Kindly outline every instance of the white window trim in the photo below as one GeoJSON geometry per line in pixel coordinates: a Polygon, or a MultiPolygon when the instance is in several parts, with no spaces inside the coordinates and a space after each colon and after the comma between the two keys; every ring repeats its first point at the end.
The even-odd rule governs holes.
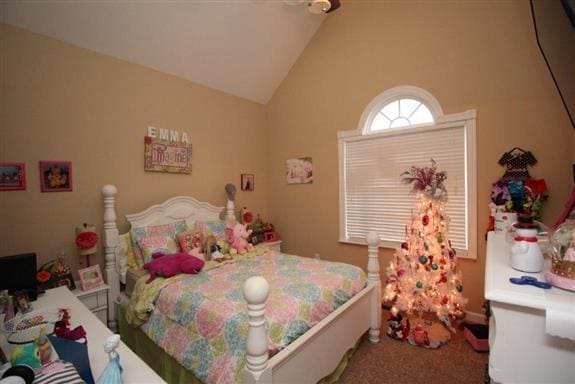
{"type": "MultiPolygon", "coordinates": [[[[428,92],[418,87],[412,86],[397,86],[383,92],[374,98],[366,107],[360,119],[357,130],[364,134],[369,134],[368,130],[371,126],[373,121],[383,107],[389,103],[399,99],[411,98],[420,101],[428,107],[432,115],[435,122],[443,115],[443,111],[438,101],[428,92]]],[[[410,124],[410,128],[416,126],[410,124]]]]}
{"type": "MultiPolygon", "coordinates": [[[[339,242],[344,243],[366,245],[365,239],[350,239],[346,237],[345,195],[346,191],[345,164],[345,142],[374,139],[379,137],[400,134],[407,130],[411,132],[443,129],[451,127],[461,126],[465,128],[466,158],[466,170],[467,174],[466,187],[468,210],[467,234],[468,248],[467,252],[459,250],[458,257],[477,259],[477,201],[476,197],[477,183],[476,123],[477,110],[470,110],[460,113],[443,115],[442,110],[437,101],[431,94],[419,88],[408,86],[406,87],[396,87],[386,91],[376,97],[364,110],[357,129],[338,132],[339,178],[339,242]],[[415,125],[405,127],[391,128],[366,134],[373,119],[384,105],[399,98],[406,98],[411,97],[426,104],[434,117],[435,123],[415,125]]],[[[387,248],[399,248],[400,242],[390,241],[381,241],[380,246],[387,248]]]]}

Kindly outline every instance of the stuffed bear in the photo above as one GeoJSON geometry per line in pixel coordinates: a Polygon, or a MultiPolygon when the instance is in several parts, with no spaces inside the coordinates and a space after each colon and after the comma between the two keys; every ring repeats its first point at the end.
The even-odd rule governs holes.
{"type": "Polygon", "coordinates": [[[195,274],[199,272],[204,267],[204,261],[196,257],[184,252],[172,254],[166,254],[159,252],[152,255],[153,259],[142,267],[150,272],[150,277],[146,282],[147,284],[153,281],[158,276],[165,277],[165,278],[173,276],[180,273],[195,274]]]}
{"type": "Polygon", "coordinates": [[[246,227],[242,224],[236,223],[234,224],[230,224],[226,229],[226,233],[227,239],[230,245],[230,254],[234,255],[238,253],[242,254],[253,249],[253,245],[246,240],[252,232],[252,230],[246,230],[246,227]]]}

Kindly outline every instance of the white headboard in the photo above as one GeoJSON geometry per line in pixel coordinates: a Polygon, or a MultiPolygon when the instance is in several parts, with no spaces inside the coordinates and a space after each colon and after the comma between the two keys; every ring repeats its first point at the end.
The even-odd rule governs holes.
{"type": "Polygon", "coordinates": [[[197,220],[219,220],[224,208],[214,206],[206,202],[200,202],[192,197],[182,196],[178,196],[169,199],[160,204],[154,205],[138,213],[125,215],[132,228],[164,224],[184,220],[191,227],[197,220]]]}
{"type": "MultiPolygon", "coordinates": [[[[106,281],[109,286],[108,297],[108,326],[112,329],[116,329],[116,315],[114,303],[120,293],[120,281],[124,282],[126,266],[127,251],[126,234],[120,235],[117,227],[116,202],[117,188],[112,185],[107,185],[102,188],[102,193],[104,197],[104,228],[103,239],[105,259],[105,267],[106,281]]],[[[126,215],[126,217],[132,228],[165,224],[185,220],[190,229],[197,220],[220,220],[220,216],[224,211],[224,207],[218,207],[206,202],[201,202],[192,197],[184,196],[178,196],[169,199],[162,203],[154,205],[140,212],[126,215]]],[[[225,220],[235,220],[234,202],[228,199],[225,209],[225,220]]]]}

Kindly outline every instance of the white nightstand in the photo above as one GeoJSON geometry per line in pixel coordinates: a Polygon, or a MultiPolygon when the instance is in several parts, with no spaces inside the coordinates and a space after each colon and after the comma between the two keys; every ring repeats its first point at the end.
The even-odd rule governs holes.
{"type": "MultiPolygon", "coordinates": [[[[104,285],[94,288],[90,290],[84,291],[78,288],[71,292],[95,315],[95,316],[107,326],[107,315],[108,303],[107,294],[109,289],[108,285],[104,284],[104,285]]],[[[79,282],[76,282],[76,286],[79,287],[81,286],[79,282]]]]}
{"type": "Polygon", "coordinates": [[[278,251],[276,252],[281,252],[281,245],[282,241],[280,240],[273,242],[265,242],[261,243],[264,244],[271,250],[278,251]]]}

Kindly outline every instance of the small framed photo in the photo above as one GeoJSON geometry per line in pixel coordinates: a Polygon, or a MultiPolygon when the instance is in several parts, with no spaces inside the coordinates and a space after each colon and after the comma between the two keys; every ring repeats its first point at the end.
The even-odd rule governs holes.
{"type": "Polygon", "coordinates": [[[72,163],[69,161],[39,161],[39,169],[41,188],[41,192],[59,192],[72,191],[72,163]]]}
{"type": "Polygon", "coordinates": [[[102,275],[99,264],[82,269],[78,270],[79,275],[81,283],[81,290],[89,290],[95,288],[104,284],[102,275]]]}
{"type": "Polygon", "coordinates": [[[25,163],[18,163],[0,162],[0,191],[19,190],[26,190],[25,169],[25,163]]]}
{"type": "Polygon", "coordinates": [[[241,174],[241,190],[244,191],[254,191],[254,174],[241,174]]]}
{"type": "Polygon", "coordinates": [[[32,309],[28,295],[25,291],[19,291],[15,292],[15,302],[18,309],[20,313],[24,314],[30,312],[32,309]]]}

